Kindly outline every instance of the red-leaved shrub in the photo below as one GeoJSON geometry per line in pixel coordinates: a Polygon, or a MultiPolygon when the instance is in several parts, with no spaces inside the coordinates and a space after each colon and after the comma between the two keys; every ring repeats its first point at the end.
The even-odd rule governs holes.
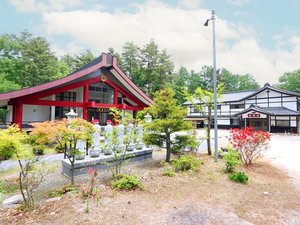
{"type": "Polygon", "coordinates": [[[254,161],[261,156],[261,152],[268,149],[269,145],[270,135],[269,133],[261,130],[256,131],[252,127],[248,127],[244,129],[231,129],[230,132],[229,141],[235,149],[239,152],[241,159],[244,165],[248,166],[253,164],[254,161]]]}

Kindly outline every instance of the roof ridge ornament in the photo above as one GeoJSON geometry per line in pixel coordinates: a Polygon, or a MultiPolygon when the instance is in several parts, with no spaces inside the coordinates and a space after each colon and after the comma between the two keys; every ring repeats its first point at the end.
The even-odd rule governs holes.
{"type": "Polygon", "coordinates": [[[268,82],[264,84],[264,87],[268,87],[271,86],[268,82]]]}

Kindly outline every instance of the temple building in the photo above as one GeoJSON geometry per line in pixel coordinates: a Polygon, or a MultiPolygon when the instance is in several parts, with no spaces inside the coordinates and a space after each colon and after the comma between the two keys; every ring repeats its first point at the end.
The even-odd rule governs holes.
{"type": "Polygon", "coordinates": [[[138,111],[152,104],[152,100],[141,91],[121,70],[118,66],[116,58],[109,54],[102,53],[101,56],[95,59],[90,63],[82,67],[76,71],[60,79],[36,86],[15,91],[0,94],[0,107],[7,109],[6,115],[2,122],[3,125],[14,124],[24,127],[30,126],[31,122],[38,122],[65,118],[67,113],[74,110],[79,117],[87,120],[98,119],[101,124],[105,124],[109,116],[108,112],[110,108],[114,107],[130,113],[134,115],[138,111]]]}
{"type": "MultiPolygon", "coordinates": [[[[220,99],[218,99],[218,105],[217,109],[218,115],[218,128],[222,128],[226,129],[233,128],[241,128],[250,127],[271,132],[285,132],[300,133],[300,94],[272,87],[268,84],[258,90],[238,91],[236,92],[224,93],[220,99]]],[[[189,101],[183,104],[188,107],[188,112],[187,119],[193,121],[194,125],[199,128],[203,127],[208,123],[205,117],[207,112],[207,108],[203,109],[205,113],[198,112],[189,101]]],[[[212,117],[214,114],[212,109],[212,111],[212,117]]]]}

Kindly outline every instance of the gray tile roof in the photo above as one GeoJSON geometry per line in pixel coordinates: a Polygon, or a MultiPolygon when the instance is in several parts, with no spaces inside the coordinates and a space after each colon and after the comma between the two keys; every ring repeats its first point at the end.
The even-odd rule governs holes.
{"type": "MultiPolygon", "coordinates": [[[[280,89],[271,86],[267,83],[261,88],[257,90],[248,90],[232,92],[224,93],[218,100],[218,102],[237,102],[246,100],[248,98],[252,97],[257,94],[258,94],[267,89],[281,93],[289,95],[294,96],[300,97],[300,94],[298,93],[293,92],[280,89]]],[[[187,101],[182,105],[188,105],[192,103],[188,101],[187,101]]],[[[195,100],[196,105],[198,103],[200,102],[197,100],[195,100]]]]}
{"type": "Polygon", "coordinates": [[[300,116],[300,112],[288,109],[289,108],[283,107],[261,107],[253,105],[250,106],[250,107],[242,111],[235,114],[236,115],[240,115],[246,113],[250,111],[255,111],[259,112],[263,114],[275,116],[300,116]]]}

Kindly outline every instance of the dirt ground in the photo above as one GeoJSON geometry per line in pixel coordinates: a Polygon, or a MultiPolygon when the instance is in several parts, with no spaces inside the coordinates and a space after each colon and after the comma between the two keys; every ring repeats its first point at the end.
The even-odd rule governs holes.
{"type": "Polygon", "coordinates": [[[34,210],[29,212],[24,212],[13,209],[0,209],[0,224],[39,224],[43,225],[68,224],[128,224],[132,225],[137,224],[172,224],[176,225],[213,224],[300,224],[300,192],[294,188],[288,175],[264,161],[260,161],[257,165],[250,168],[238,168],[249,175],[249,181],[247,185],[234,183],[228,180],[228,174],[223,174],[224,163],[221,159],[217,164],[207,155],[199,156],[204,162],[197,172],[180,173],[173,177],[165,177],[161,175],[160,160],[164,158],[164,152],[156,151],[153,159],[127,168],[141,176],[146,190],[124,191],[115,191],[108,185],[107,174],[103,176],[99,175],[97,182],[97,194],[88,199],[89,212],[86,212],[87,203],[80,193],[75,192],[66,194],[59,201],[47,202],[41,200],[34,210]]]}

